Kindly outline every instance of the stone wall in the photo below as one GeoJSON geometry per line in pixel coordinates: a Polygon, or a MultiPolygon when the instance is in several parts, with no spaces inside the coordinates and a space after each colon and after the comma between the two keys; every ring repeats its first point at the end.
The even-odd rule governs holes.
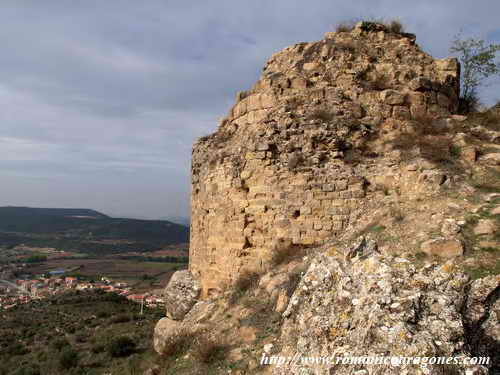
{"type": "MultiPolygon", "coordinates": [[[[216,293],[237,279],[244,270],[260,271],[268,267],[273,252],[285,247],[316,246],[340,233],[352,224],[354,214],[363,209],[364,202],[373,198],[368,187],[374,181],[386,178],[387,173],[380,170],[380,163],[372,167],[369,160],[401,155],[392,148],[389,141],[401,133],[412,134],[422,122],[447,117],[457,109],[459,89],[459,65],[455,59],[434,60],[416,46],[414,34],[394,34],[378,24],[360,23],[351,32],[327,33],[324,39],[313,43],[300,43],[273,55],[265,66],[261,77],[251,90],[238,93],[235,104],[214,134],[202,138],[194,145],[192,163],[192,214],[190,252],[190,269],[194,276],[200,279],[204,296],[216,293]]],[[[409,168],[404,184],[411,190],[420,177],[409,168]]]]}

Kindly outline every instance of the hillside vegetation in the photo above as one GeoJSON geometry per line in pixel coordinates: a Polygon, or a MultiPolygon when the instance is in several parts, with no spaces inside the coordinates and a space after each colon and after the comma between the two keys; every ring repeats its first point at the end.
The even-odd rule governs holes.
{"type": "Polygon", "coordinates": [[[19,306],[10,310],[2,311],[0,323],[0,375],[32,375],[110,374],[138,374],[138,362],[146,363],[152,349],[152,332],[154,325],[162,314],[160,309],[145,308],[144,314],[140,316],[140,305],[115,294],[100,292],[73,292],[42,301],[19,306]]]}
{"type": "Polygon", "coordinates": [[[85,209],[66,209],[14,207],[0,207],[0,246],[11,248],[21,244],[32,247],[50,247],[59,250],[82,252],[92,254],[104,254],[134,251],[149,251],[156,250],[168,245],[188,242],[189,232],[187,227],[164,220],[144,220],[120,218],[113,218],[93,210],[85,209]]]}

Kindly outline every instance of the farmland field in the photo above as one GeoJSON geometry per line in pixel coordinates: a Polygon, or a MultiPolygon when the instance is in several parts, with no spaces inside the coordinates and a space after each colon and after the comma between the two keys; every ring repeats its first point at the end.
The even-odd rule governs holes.
{"type": "Polygon", "coordinates": [[[147,290],[153,288],[160,288],[165,286],[173,272],[178,269],[185,268],[186,264],[159,262],[149,262],[130,260],[99,258],[87,259],[58,259],[48,260],[47,262],[34,265],[29,268],[29,273],[35,275],[47,273],[53,270],[62,269],[70,271],[65,275],[77,275],[82,278],[98,280],[102,277],[106,277],[116,281],[122,281],[128,283],[136,290],[147,290]]]}

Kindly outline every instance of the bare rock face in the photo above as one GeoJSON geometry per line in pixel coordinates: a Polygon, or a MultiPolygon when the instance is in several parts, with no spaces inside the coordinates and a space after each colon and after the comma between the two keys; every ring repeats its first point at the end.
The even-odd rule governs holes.
{"type": "MultiPolygon", "coordinates": [[[[490,277],[470,283],[468,277],[458,269],[452,260],[442,265],[430,264],[420,269],[406,259],[383,255],[375,252],[365,255],[361,254],[351,259],[339,255],[338,250],[325,248],[313,261],[298,285],[283,315],[285,320],[282,326],[280,342],[282,352],[271,354],[289,357],[296,355],[307,357],[335,356],[376,356],[382,354],[388,356],[458,356],[491,356],[490,367],[472,366],[452,366],[445,368],[450,373],[464,373],[465,369],[480,374],[496,373],[500,365],[497,354],[499,349],[500,277],[490,277]]],[[[415,364],[401,364],[396,366],[366,365],[304,364],[299,361],[293,366],[276,366],[273,371],[274,375],[323,373],[328,374],[437,374],[444,370],[442,365],[429,365],[425,368],[415,364]]]]}
{"type": "Polygon", "coordinates": [[[177,320],[182,320],[187,313],[191,310],[200,294],[201,289],[198,281],[193,278],[191,272],[187,270],[182,270],[174,273],[164,291],[164,296],[166,308],[166,314],[170,319],[177,320]]]}
{"type": "Polygon", "coordinates": [[[205,324],[214,311],[215,305],[213,302],[205,301],[198,301],[183,318],[183,320],[174,320],[167,317],[160,319],[158,323],[156,324],[154,332],[154,348],[157,353],[161,355],[166,354],[166,348],[175,344],[176,337],[180,334],[191,334],[195,335],[208,327],[205,324]]]}
{"type": "Polygon", "coordinates": [[[182,326],[181,322],[166,317],[159,320],[155,327],[153,342],[155,351],[160,354],[164,353],[165,346],[169,340],[180,332],[182,326]]]}
{"type": "MultiPolygon", "coordinates": [[[[439,189],[447,177],[435,171],[405,170],[399,173],[362,161],[375,155],[398,158],[401,153],[387,145],[402,135],[410,136],[419,130],[423,118],[428,123],[450,115],[458,107],[459,65],[455,59],[436,60],[419,49],[413,35],[390,32],[381,25],[361,23],[351,32],[327,33],[324,39],[310,43],[300,43],[273,55],[267,63],[259,80],[250,90],[238,93],[235,104],[214,134],[202,138],[194,145],[192,160],[192,219],[190,246],[190,270],[201,283],[203,297],[219,293],[245,271],[266,271],[277,240],[300,247],[318,246],[346,230],[363,210],[364,203],[378,198],[374,190],[366,187],[391,184],[390,189],[415,197],[424,189],[439,189]]],[[[449,151],[443,146],[441,154],[449,151]]]]}
{"type": "Polygon", "coordinates": [[[421,246],[421,250],[425,253],[429,255],[435,255],[444,258],[451,258],[461,256],[463,255],[464,251],[463,245],[461,241],[457,239],[435,239],[424,242],[421,246]]]}
{"type": "Polygon", "coordinates": [[[487,219],[482,219],[484,220],[480,220],[474,229],[474,234],[479,235],[487,235],[495,233],[498,229],[497,224],[495,220],[487,219]]]}

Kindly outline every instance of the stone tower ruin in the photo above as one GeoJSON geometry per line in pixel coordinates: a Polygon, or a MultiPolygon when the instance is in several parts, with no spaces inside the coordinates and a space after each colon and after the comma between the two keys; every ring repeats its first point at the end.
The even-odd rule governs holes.
{"type": "MultiPolygon", "coordinates": [[[[190,270],[200,281],[205,296],[221,291],[245,270],[258,271],[266,268],[274,251],[283,247],[315,246],[342,233],[362,210],[365,202],[374,198],[368,187],[380,174],[362,160],[392,156],[393,150],[384,141],[401,132],[412,134],[423,118],[444,118],[457,110],[459,90],[459,65],[455,59],[436,60],[419,49],[412,34],[392,32],[382,24],[363,22],[347,32],[329,32],[321,41],[297,44],[273,55],[263,69],[260,79],[250,90],[237,94],[236,102],[215,133],[201,139],[194,145],[192,159],[192,214],[190,250],[190,270]]],[[[413,188],[412,177],[408,174],[407,189],[413,188]]]]}

